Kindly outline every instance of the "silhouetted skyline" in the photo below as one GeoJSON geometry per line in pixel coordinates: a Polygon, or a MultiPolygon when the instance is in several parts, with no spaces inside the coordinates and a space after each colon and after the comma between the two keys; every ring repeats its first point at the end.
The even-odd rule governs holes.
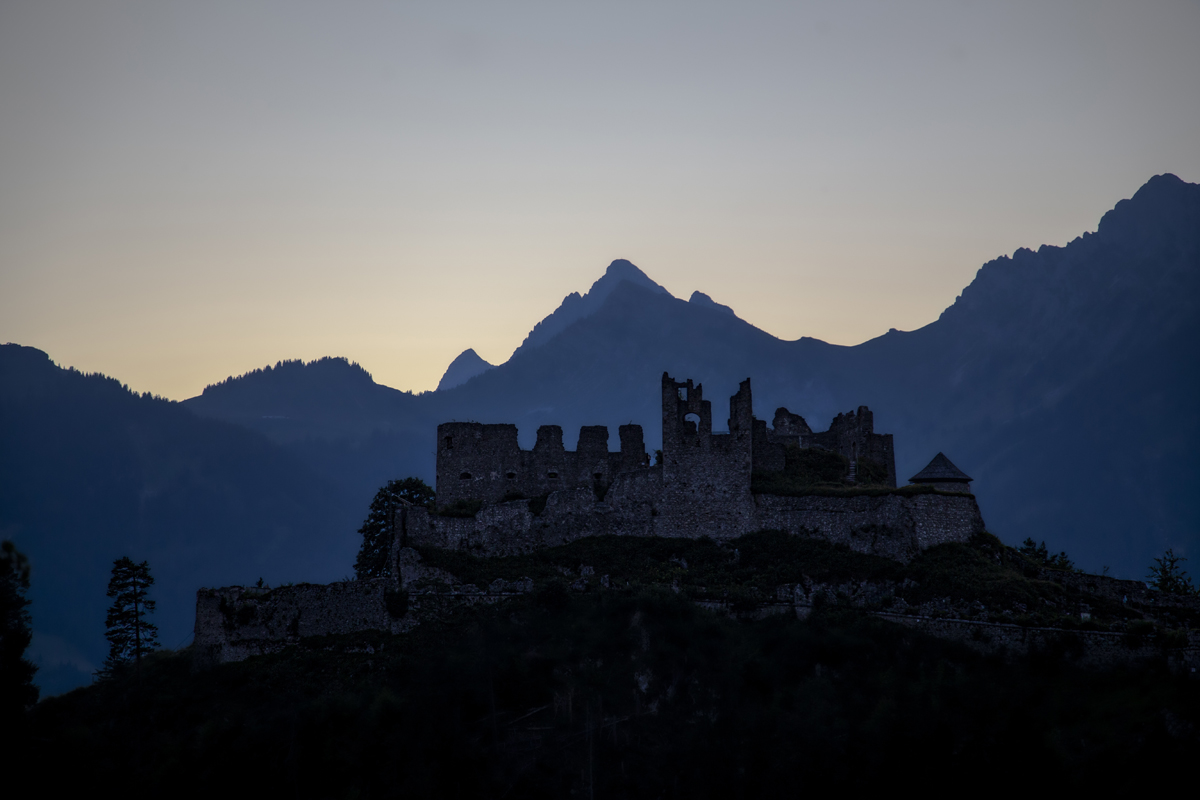
{"type": "Polygon", "coordinates": [[[432,390],[453,358],[471,347],[490,364],[502,362],[567,293],[586,291],[614,258],[629,258],[678,298],[700,290],[772,335],[849,344],[934,321],[986,261],[1025,246],[1067,243],[1156,173],[1200,181],[1200,103],[1196,102],[1200,8],[1190,3],[1013,5],[859,4],[574,7],[478,4],[127,3],[6,4],[0,16],[0,339],[42,348],[63,364],[116,376],[136,389],[183,400],[214,381],[284,359],[347,356],[396,389],[432,390]]]}

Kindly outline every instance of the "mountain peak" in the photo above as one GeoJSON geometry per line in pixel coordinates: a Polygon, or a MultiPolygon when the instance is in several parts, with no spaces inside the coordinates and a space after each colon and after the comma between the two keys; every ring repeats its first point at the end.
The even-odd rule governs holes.
{"type": "Polygon", "coordinates": [[[646,274],[630,261],[623,259],[616,259],[610,263],[603,276],[594,283],[584,298],[593,301],[597,309],[617,285],[623,280],[659,293],[669,294],[666,289],[653,281],[646,274]]]}
{"type": "Polygon", "coordinates": [[[607,268],[604,275],[605,278],[613,278],[619,280],[650,281],[647,275],[631,262],[625,259],[614,259],[607,268]]]}
{"type": "Polygon", "coordinates": [[[494,367],[494,365],[481,358],[473,349],[469,348],[456,357],[449,365],[437,387],[437,391],[447,390],[463,384],[477,375],[494,367]]]}
{"type": "Polygon", "coordinates": [[[571,324],[596,312],[623,281],[659,293],[671,296],[665,288],[656,283],[631,262],[625,259],[616,259],[610,263],[603,276],[594,282],[588,292],[583,295],[574,292],[566,296],[558,308],[550,315],[537,324],[518,348],[514,351],[513,355],[546,343],[571,324]]]}
{"type": "Polygon", "coordinates": [[[1102,217],[1097,232],[1101,237],[1131,242],[1142,240],[1171,240],[1192,230],[1200,216],[1200,186],[1187,183],[1169,172],[1150,178],[1131,198],[1119,201],[1114,208],[1102,217]]]}

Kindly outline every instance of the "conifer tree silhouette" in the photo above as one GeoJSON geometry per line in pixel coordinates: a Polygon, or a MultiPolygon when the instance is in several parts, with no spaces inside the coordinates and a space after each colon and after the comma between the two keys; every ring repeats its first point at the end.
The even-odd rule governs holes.
{"type": "Polygon", "coordinates": [[[147,560],[136,565],[128,556],[115,560],[106,595],[114,600],[106,619],[106,637],[110,644],[110,652],[98,675],[108,677],[131,664],[139,668],[144,655],[157,648],[157,627],[147,620],[146,616],[155,610],[155,601],[146,598],[149,588],[154,583],[147,560]]]}
{"type": "Polygon", "coordinates": [[[39,690],[32,680],[37,667],[23,656],[32,636],[30,615],[26,608],[30,602],[26,595],[29,588],[30,565],[27,558],[17,550],[12,541],[0,542],[0,727],[12,726],[25,710],[37,702],[39,690]]]}

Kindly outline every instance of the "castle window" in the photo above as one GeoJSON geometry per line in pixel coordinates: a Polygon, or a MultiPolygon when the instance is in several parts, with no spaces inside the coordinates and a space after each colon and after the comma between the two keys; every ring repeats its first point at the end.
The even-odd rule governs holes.
{"type": "Polygon", "coordinates": [[[598,480],[602,479],[603,475],[602,473],[598,472],[597,472],[593,474],[594,480],[598,480]]]}
{"type": "Polygon", "coordinates": [[[508,472],[505,477],[509,480],[515,480],[517,476],[515,472],[508,472]]]}
{"type": "Polygon", "coordinates": [[[448,450],[453,449],[453,436],[445,436],[444,439],[444,447],[448,450]]]}
{"type": "Polygon", "coordinates": [[[460,480],[468,480],[472,479],[472,475],[468,472],[462,472],[459,477],[460,480]]]}
{"type": "Polygon", "coordinates": [[[547,478],[552,479],[557,479],[559,474],[555,471],[550,471],[548,472],[547,473],[547,478]]]}

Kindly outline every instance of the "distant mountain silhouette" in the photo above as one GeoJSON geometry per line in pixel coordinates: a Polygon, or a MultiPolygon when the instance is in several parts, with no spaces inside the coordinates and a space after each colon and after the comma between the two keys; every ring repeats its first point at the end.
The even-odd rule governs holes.
{"type": "Polygon", "coordinates": [[[456,387],[470,379],[494,366],[480,357],[473,349],[468,349],[462,353],[451,362],[438,385],[436,390],[440,391],[456,387]]]}
{"type": "Polygon", "coordinates": [[[368,504],[375,490],[396,475],[420,474],[431,479],[433,474],[425,467],[435,434],[426,413],[431,409],[418,396],[376,384],[368,372],[344,358],[325,358],[307,363],[297,360],[283,362],[208,386],[201,395],[184,401],[183,405],[197,414],[248,427],[266,435],[302,457],[309,466],[368,504]]]}
{"type": "Polygon", "coordinates": [[[660,436],[658,382],[663,370],[702,381],[721,429],[728,396],[750,375],[757,415],[767,419],[783,405],[823,430],[835,413],[870,404],[878,430],[895,434],[897,471],[903,481],[941,451],[972,478],[989,528],[1010,544],[1030,537],[1067,552],[1084,568],[1137,579],[1168,546],[1200,563],[1200,421],[1200,187],[1163,174],[1102,217],[1098,229],[1063,246],[1025,250],[988,262],[939,319],[916,331],[894,331],[851,348],[807,338],[785,342],[746,322],[700,293],[678,300],[628,262],[615,261],[585,296],[573,295],[538,325],[508,361],[451,388],[415,395],[380,386],[362,368],[343,359],[288,361],[219,383],[180,405],[132,394],[111,379],[59,369],[42,352],[13,345],[0,348],[0,533],[33,557],[34,623],[41,645],[95,665],[103,656],[104,587],[114,557],[148,558],[157,576],[164,644],[186,639],[195,589],[203,584],[336,578],[351,572],[359,525],[374,491],[388,479],[414,475],[433,481],[435,425],[451,419],[518,423],[523,446],[532,446],[538,424],[562,424],[568,448],[583,424],[607,424],[613,448],[618,424],[640,422],[651,450],[660,436]]]}
{"type": "Polygon", "coordinates": [[[202,419],[176,403],[130,392],[114,379],[57,368],[43,351],[16,345],[2,345],[0,357],[0,537],[13,539],[32,562],[31,593],[35,639],[31,650],[43,666],[36,679],[48,694],[88,682],[107,654],[104,632],[107,584],[114,559],[124,556],[150,561],[162,644],[171,648],[187,641],[194,623],[195,590],[202,586],[265,581],[332,581],[350,573],[358,542],[354,532],[364,515],[362,500],[308,469],[292,454],[257,433],[218,421],[202,419]]]}
{"type": "Polygon", "coordinates": [[[573,292],[565,298],[557,310],[537,324],[517,349],[514,354],[545,344],[572,324],[598,311],[610,295],[623,281],[643,287],[653,292],[669,295],[666,289],[654,282],[632,263],[624,259],[618,259],[611,262],[604,275],[594,283],[589,291],[582,296],[573,292]]]}
{"type": "MultiPolygon", "coordinates": [[[[916,331],[890,333],[850,348],[808,338],[787,342],[763,332],[696,292],[689,303],[676,299],[628,262],[616,261],[585,296],[571,295],[531,333],[509,361],[451,389],[413,397],[390,426],[413,425],[411,458],[391,457],[428,480],[433,474],[433,425],[451,419],[518,423],[522,444],[531,446],[538,424],[561,424],[570,447],[581,424],[620,424],[640,421],[653,448],[659,435],[657,381],[663,370],[702,381],[721,422],[724,400],[746,376],[752,377],[756,414],[769,418],[778,405],[804,415],[815,428],[824,428],[835,414],[865,403],[875,411],[877,428],[896,434],[897,467],[902,477],[912,475],[941,450],[973,476],[989,527],[1011,543],[1029,536],[1070,552],[1085,566],[1141,578],[1150,559],[1168,546],[1200,556],[1200,506],[1192,488],[1200,476],[1194,455],[1200,443],[1195,411],[1200,405],[1195,342],[1200,341],[1200,187],[1162,174],[1104,216],[1096,233],[1085,234],[1064,247],[1043,246],[990,261],[938,320],[916,331]]],[[[333,416],[324,430],[334,436],[333,416]]]]}

